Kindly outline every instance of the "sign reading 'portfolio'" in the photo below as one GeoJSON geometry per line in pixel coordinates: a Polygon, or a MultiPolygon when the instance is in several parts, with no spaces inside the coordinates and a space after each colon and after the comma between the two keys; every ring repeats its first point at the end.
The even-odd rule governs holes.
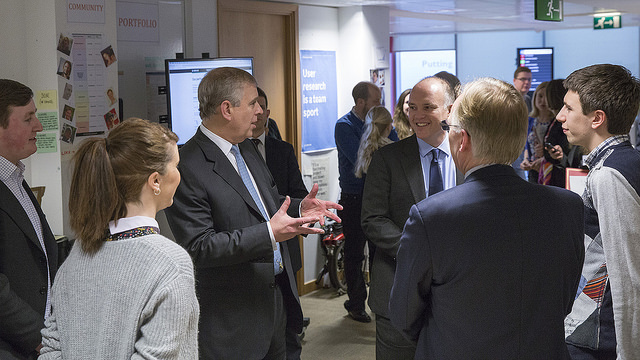
{"type": "Polygon", "coordinates": [[[159,42],[159,10],[157,4],[145,4],[120,1],[116,3],[116,11],[118,23],[117,30],[118,41],[159,42]]]}

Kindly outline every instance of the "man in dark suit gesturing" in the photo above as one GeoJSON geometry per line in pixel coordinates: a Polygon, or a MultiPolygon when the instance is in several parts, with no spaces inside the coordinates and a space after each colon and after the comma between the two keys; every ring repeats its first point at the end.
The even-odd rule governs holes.
{"type": "MultiPolygon", "coordinates": [[[[258,102],[263,112],[257,115],[257,122],[252,134],[252,140],[265,160],[268,168],[273,177],[280,195],[296,198],[304,198],[308,193],[303,181],[293,146],[286,142],[271,136],[270,121],[267,94],[258,86],[258,102]]],[[[298,334],[292,327],[286,327],[287,360],[293,360],[300,359],[301,349],[302,349],[298,334]]],[[[291,261],[293,272],[297,273],[302,267],[300,244],[297,236],[286,241],[291,261]]]]}
{"type": "Polygon", "coordinates": [[[180,171],[183,179],[176,192],[173,206],[167,210],[167,219],[177,242],[184,246],[194,259],[196,270],[196,284],[201,310],[199,333],[200,355],[201,359],[285,359],[285,328],[287,323],[299,332],[302,327],[302,316],[287,245],[283,242],[298,234],[322,233],[322,229],[312,228],[307,225],[324,219],[324,215],[339,220],[329,209],[341,207],[337,204],[316,199],[317,184],[305,199],[283,199],[277,192],[276,186],[255,145],[247,138],[251,136],[261,109],[257,101],[256,81],[248,72],[234,68],[220,68],[210,71],[201,81],[198,91],[199,106],[202,123],[194,136],[180,150],[180,171]]]}
{"type": "Polygon", "coordinates": [[[44,326],[44,319],[50,315],[50,291],[58,265],[57,248],[54,236],[38,203],[23,177],[25,166],[21,161],[36,152],[36,134],[44,129],[36,116],[36,109],[33,99],[33,91],[26,86],[13,80],[0,79],[0,337],[0,359],[35,359],[41,343],[40,331],[44,326]]]}
{"type": "Polygon", "coordinates": [[[449,139],[451,151],[456,165],[465,175],[465,183],[429,197],[411,208],[398,251],[396,272],[390,300],[391,322],[410,339],[417,342],[416,358],[451,359],[568,359],[569,355],[564,340],[564,318],[571,309],[579,282],[584,255],[583,234],[583,211],[580,196],[563,189],[534,185],[518,177],[510,165],[523,149],[527,131],[527,109],[522,97],[511,85],[495,79],[485,78],[469,83],[454,104],[448,121],[450,126],[449,139]],[[540,218],[546,218],[550,222],[541,227],[540,218]]]}

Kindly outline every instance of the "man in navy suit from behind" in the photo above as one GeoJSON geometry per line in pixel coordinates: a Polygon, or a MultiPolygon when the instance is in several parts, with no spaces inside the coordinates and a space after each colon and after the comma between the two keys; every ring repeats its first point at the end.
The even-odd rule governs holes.
{"type": "Polygon", "coordinates": [[[500,80],[485,78],[470,83],[454,104],[448,121],[450,149],[457,168],[466,176],[463,184],[436,194],[413,206],[402,236],[397,258],[397,267],[390,302],[391,322],[409,338],[417,342],[416,359],[568,359],[569,355],[564,339],[564,318],[571,310],[579,282],[584,255],[583,234],[584,226],[582,202],[580,196],[563,189],[532,184],[518,177],[510,165],[522,151],[527,133],[527,109],[520,93],[512,86],[500,80]],[[542,218],[550,222],[543,225],[542,218]]]}

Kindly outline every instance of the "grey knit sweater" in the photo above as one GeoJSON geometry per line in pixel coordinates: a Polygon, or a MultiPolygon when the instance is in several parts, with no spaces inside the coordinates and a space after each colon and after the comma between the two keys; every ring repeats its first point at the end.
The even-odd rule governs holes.
{"type": "Polygon", "coordinates": [[[197,336],[199,308],[195,292],[192,260],[183,248],[163,236],[153,234],[135,238],[104,243],[101,249],[94,255],[87,255],[77,243],[57,274],[52,292],[53,313],[47,320],[42,331],[43,345],[40,359],[198,359],[197,336]]]}

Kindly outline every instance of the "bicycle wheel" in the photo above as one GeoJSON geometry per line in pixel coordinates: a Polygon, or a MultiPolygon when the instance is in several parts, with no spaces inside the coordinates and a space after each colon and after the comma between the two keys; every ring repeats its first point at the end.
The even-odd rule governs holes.
{"type": "Polygon", "coordinates": [[[329,270],[330,280],[333,286],[346,292],[347,288],[346,280],[344,272],[344,241],[341,241],[336,247],[334,254],[329,265],[329,270]]]}

